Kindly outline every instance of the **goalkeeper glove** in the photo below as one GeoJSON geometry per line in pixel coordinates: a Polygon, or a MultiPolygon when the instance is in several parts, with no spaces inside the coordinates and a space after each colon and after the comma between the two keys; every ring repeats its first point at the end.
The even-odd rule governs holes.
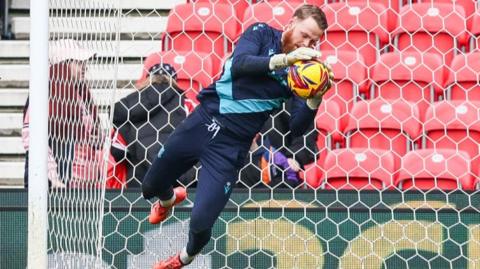
{"type": "Polygon", "coordinates": [[[296,184],[298,184],[300,181],[298,177],[298,171],[300,171],[300,164],[295,160],[291,158],[287,158],[284,154],[278,151],[273,153],[273,163],[281,168],[284,172],[286,176],[286,178],[296,184]]]}
{"type": "Polygon", "coordinates": [[[328,72],[329,76],[328,80],[324,87],[315,94],[312,98],[308,98],[306,101],[307,106],[312,109],[317,109],[321,102],[324,94],[332,87],[334,76],[330,66],[327,64],[321,63],[325,68],[328,72]]]}
{"type": "Polygon", "coordinates": [[[274,70],[284,68],[291,65],[296,62],[300,60],[310,60],[314,58],[317,58],[321,56],[321,52],[307,47],[301,47],[287,54],[278,54],[271,56],[269,64],[270,70],[274,70]]]}

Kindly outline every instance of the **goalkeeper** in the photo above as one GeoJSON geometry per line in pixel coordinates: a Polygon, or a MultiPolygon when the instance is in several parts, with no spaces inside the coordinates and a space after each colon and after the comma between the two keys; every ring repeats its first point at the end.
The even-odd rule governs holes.
{"type": "Polygon", "coordinates": [[[188,244],[177,255],[156,264],[153,268],[180,268],[192,262],[194,258],[210,240],[212,227],[229,199],[232,189],[238,178],[239,169],[243,166],[252,141],[272,112],[280,107],[286,99],[295,98],[290,123],[291,135],[296,136],[302,135],[312,122],[323,95],[330,87],[330,83],[313,98],[305,100],[295,97],[286,84],[287,67],[299,60],[317,59],[321,54],[313,49],[323,34],[327,26],[325,15],[318,6],[304,5],[296,10],[284,33],[263,23],[252,24],[241,36],[232,55],[225,63],[222,75],[217,81],[202,90],[198,97],[200,104],[175,130],[166,142],[144,178],[142,188],[144,198],[150,199],[158,196],[159,200],[152,207],[149,220],[153,225],[167,218],[173,206],[183,201],[186,197],[186,190],[182,187],[173,188],[171,184],[199,160],[202,166],[199,175],[195,200],[191,215],[188,244]]]}

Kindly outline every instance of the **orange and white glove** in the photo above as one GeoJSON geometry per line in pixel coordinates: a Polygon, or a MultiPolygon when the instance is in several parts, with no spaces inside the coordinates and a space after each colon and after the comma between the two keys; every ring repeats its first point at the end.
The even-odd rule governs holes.
{"type": "Polygon", "coordinates": [[[319,58],[321,56],[321,52],[307,47],[301,47],[287,54],[278,54],[271,56],[269,64],[270,70],[275,70],[287,67],[292,65],[296,62],[302,60],[310,60],[315,58],[319,58]]]}

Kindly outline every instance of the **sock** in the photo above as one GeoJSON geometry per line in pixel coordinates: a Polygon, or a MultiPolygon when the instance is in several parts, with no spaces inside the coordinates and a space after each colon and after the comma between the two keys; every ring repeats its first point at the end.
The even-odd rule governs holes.
{"type": "Polygon", "coordinates": [[[200,232],[193,232],[192,229],[199,229],[197,228],[192,227],[192,223],[189,225],[191,225],[189,233],[189,237],[186,249],[187,253],[191,253],[195,255],[201,252],[201,251],[205,245],[207,245],[211,237],[211,233],[212,229],[211,228],[204,230],[200,232]]]}
{"type": "Polygon", "coordinates": [[[163,207],[169,207],[173,205],[176,198],[176,196],[174,192],[173,195],[170,199],[166,200],[159,200],[160,205],[163,207]]]}
{"type": "Polygon", "coordinates": [[[195,257],[196,256],[192,256],[188,255],[187,251],[185,246],[181,251],[179,257],[180,257],[180,261],[185,265],[187,265],[191,263],[195,257]]]}

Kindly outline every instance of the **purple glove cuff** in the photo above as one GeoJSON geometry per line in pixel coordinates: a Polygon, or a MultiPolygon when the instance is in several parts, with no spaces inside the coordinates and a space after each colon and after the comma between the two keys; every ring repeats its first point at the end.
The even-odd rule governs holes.
{"type": "Polygon", "coordinates": [[[292,168],[291,170],[289,163],[288,164],[288,159],[283,153],[276,151],[273,155],[273,163],[282,168],[285,172],[287,179],[291,181],[298,182],[299,180],[297,173],[292,168]]]}

